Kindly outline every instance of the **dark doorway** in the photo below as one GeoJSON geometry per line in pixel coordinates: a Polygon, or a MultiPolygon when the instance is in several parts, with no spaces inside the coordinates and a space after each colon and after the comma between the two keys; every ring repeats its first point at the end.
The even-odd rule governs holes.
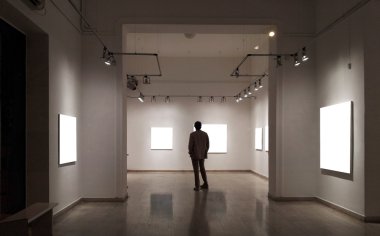
{"type": "Polygon", "coordinates": [[[16,212],[25,208],[26,200],[26,103],[26,36],[2,20],[0,19],[0,101],[1,105],[0,110],[0,141],[1,145],[0,150],[0,212],[2,217],[16,212]]]}

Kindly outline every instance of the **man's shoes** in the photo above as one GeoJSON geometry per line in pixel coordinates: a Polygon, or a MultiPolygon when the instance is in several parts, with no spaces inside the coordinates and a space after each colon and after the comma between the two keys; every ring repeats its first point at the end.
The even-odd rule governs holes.
{"type": "Polygon", "coordinates": [[[207,190],[208,188],[208,184],[204,183],[206,184],[201,185],[200,188],[204,190],[207,190]]]}
{"type": "Polygon", "coordinates": [[[199,187],[195,187],[194,190],[195,191],[200,191],[200,188],[199,187]]]}

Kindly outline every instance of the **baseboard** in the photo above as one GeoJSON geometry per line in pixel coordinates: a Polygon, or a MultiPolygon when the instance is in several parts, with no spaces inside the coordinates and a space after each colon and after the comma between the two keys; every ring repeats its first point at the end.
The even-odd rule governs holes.
{"type": "Polygon", "coordinates": [[[367,223],[380,223],[380,216],[366,216],[365,218],[364,216],[364,221],[367,223]]]}
{"type": "Polygon", "coordinates": [[[82,198],[81,200],[84,202],[124,202],[128,199],[128,195],[125,196],[120,198],[82,198]]]}
{"type": "Polygon", "coordinates": [[[252,170],[249,171],[249,172],[254,175],[263,179],[268,180],[268,177],[258,173],[252,170]]]}
{"type": "MultiPolygon", "coordinates": [[[[316,196],[316,201],[322,204],[338,211],[353,217],[359,220],[367,222],[367,219],[368,218],[360,214],[348,209],[336,204],[321,198],[317,197],[316,196]]],[[[380,217],[374,217],[373,221],[374,220],[377,218],[378,221],[376,222],[380,222],[380,217]]],[[[371,220],[372,217],[368,217],[369,219],[368,220],[371,220]]]]}
{"type": "Polygon", "coordinates": [[[54,214],[53,217],[53,219],[58,217],[66,213],[76,206],[81,203],[82,199],[83,198],[79,198],[73,202],[62,209],[54,214]]]}
{"type": "MultiPolygon", "coordinates": [[[[126,171],[132,173],[146,173],[150,172],[157,173],[163,172],[164,173],[191,173],[194,171],[192,170],[132,170],[130,169],[126,171]]],[[[251,171],[249,170],[207,170],[206,168],[206,172],[212,172],[229,173],[251,173],[251,171]]]]}
{"type": "Polygon", "coordinates": [[[316,201],[316,198],[314,197],[280,197],[274,196],[268,193],[268,197],[270,200],[282,202],[300,201],[316,201]]]}

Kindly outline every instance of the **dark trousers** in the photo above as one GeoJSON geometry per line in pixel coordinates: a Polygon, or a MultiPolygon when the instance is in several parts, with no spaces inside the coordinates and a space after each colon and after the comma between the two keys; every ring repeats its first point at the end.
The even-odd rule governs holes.
{"type": "Polygon", "coordinates": [[[205,184],[208,184],[207,179],[206,171],[204,165],[204,159],[192,159],[191,158],[193,167],[195,182],[195,187],[198,188],[200,187],[199,172],[199,167],[200,169],[201,175],[203,180],[205,184]]]}

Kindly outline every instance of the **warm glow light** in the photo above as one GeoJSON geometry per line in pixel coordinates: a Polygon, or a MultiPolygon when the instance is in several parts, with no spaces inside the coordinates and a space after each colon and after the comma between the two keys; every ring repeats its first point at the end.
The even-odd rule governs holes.
{"type": "Polygon", "coordinates": [[[265,126],[265,151],[267,151],[268,153],[269,149],[269,127],[267,126],[265,126]]]}
{"type": "Polygon", "coordinates": [[[274,37],[275,36],[275,32],[274,31],[270,31],[268,35],[271,37],[274,37]]]}
{"type": "Polygon", "coordinates": [[[320,108],[320,168],[330,170],[346,173],[351,173],[351,133],[352,101],[320,108]]]}
{"type": "Polygon", "coordinates": [[[255,131],[255,149],[258,150],[262,150],[263,148],[263,142],[262,135],[263,133],[262,128],[256,128],[255,131]]]}
{"type": "Polygon", "coordinates": [[[260,49],[259,48],[259,46],[257,45],[253,48],[256,50],[260,49]]]}
{"type": "Polygon", "coordinates": [[[168,150],[173,149],[173,128],[169,127],[151,127],[151,149],[154,150],[168,150]]]}
{"type": "Polygon", "coordinates": [[[202,124],[202,126],[201,130],[207,133],[209,137],[210,147],[208,153],[227,153],[227,124],[202,124]]]}
{"type": "Polygon", "coordinates": [[[59,114],[59,163],[60,165],[69,163],[76,162],[77,158],[77,144],[76,139],[77,141],[76,128],[76,117],[59,114]]]}

